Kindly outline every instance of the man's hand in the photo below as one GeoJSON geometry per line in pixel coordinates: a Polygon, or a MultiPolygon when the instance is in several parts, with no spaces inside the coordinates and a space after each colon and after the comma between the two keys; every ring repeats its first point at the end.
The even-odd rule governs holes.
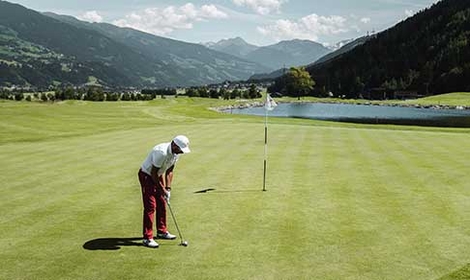
{"type": "Polygon", "coordinates": [[[169,191],[165,191],[164,197],[167,203],[169,204],[170,202],[171,192],[169,191]]]}

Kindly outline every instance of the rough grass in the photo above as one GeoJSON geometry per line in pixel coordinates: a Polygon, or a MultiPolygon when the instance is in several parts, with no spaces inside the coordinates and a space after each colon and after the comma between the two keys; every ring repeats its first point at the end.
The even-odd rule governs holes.
{"type": "MultiPolygon", "coordinates": [[[[264,118],[221,114],[205,108],[227,102],[180,98],[147,102],[99,103],[77,102],[51,104],[0,102],[0,190],[1,204],[0,279],[152,279],[163,274],[166,279],[439,279],[467,279],[469,275],[470,225],[469,221],[470,183],[470,130],[340,124],[306,120],[269,119],[267,192],[262,192],[264,118]],[[172,202],[180,227],[189,243],[187,248],[177,246],[178,241],[161,241],[161,247],[154,250],[140,246],[141,226],[141,198],[136,172],[151,146],[181,133],[187,134],[191,141],[192,153],[182,157],[176,169],[172,202]],[[204,193],[196,193],[209,187],[216,190],[204,193]]],[[[170,230],[177,233],[169,215],[170,230]]]]}

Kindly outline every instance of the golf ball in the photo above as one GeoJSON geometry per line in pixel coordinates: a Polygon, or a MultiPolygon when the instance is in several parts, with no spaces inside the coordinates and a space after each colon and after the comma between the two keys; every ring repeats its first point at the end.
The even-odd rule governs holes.
{"type": "Polygon", "coordinates": [[[181,244],[181,245],[186,247],[187,245],[188,247],[188,242],[187,241],[183,241],[181,244]]]}

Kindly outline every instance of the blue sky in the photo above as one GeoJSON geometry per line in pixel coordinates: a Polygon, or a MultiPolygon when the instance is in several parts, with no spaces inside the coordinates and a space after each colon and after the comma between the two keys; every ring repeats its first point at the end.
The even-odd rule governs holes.
{"type": "Polygon", "coordinates": [[[198,0],[188,1],[176,0],[172,1],[146,0],[79,0],[9,0],[40,12],[52,12],[74,16],[80,19],[92,22],[105,22],[125,27],[130,27],[161,36],[192,43],[209,42],[216,42],[222,39],[241,37],[251,44],[261,46],[273,44],[282,40],[307,39],[328,45],[334,44],[342,40],[360,37],[370,32],[384,30],[423,9],[429,7],[439,0],[272,0],[216,0],[202,1],[198,0]]]}

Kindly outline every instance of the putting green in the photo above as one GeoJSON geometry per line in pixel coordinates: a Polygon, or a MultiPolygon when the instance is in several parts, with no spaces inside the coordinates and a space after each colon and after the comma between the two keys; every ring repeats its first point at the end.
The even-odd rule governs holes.
{"type": "MultiPolygon", "coordinates": [[[[145,102],[100,103],[70,102],[55,104],[0,102],[0,192],[1,200],[0,279],[154,279],[161,276],[170,279],[439,279],[465,279],[469,277],[470,249],[470,129],[456,129],[342,124],[307,120],[269,119],[267,191],[262,193],[264,146],[264,118],[219,114],[205,108],[229,104],[222,101],[180,98],[145,102]],[[160,249],[141,247],[141,196],[136,172],[151,147],[157,143],[170,140],[177,133],[190,137],[192,154],[182,156],[176,168],[172,194],[172,205],[188,247],[178,246],[179,241],[160,241],[160,249]],[[210,188],[215,190],[197,193],[210,188]]],[[[169,215],[170,231],[177,233],[169,215]]]]}

